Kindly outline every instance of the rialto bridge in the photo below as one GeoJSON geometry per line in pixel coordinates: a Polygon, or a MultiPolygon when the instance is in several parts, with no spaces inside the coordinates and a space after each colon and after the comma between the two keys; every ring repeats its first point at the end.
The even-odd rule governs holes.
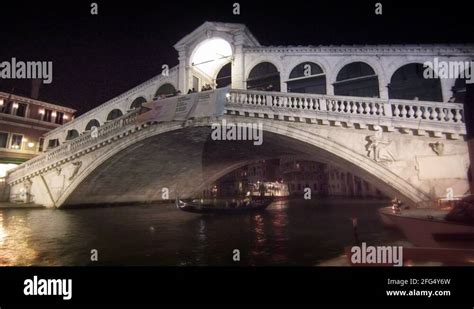
{"type": "Polygon", "coordinates": [[[244,25],[206,22],[174,45],[179,55],[179,64],[174,67],[164,66],[159,75],[97,107],[49,133],[45,138],[48,148],[44,153],[9,172],[6,181],[11,202],[32,202],[50,207],[83,204],[142,202],[161,200],[163,187],[169,189],[169,198],[195,196],[210,184],[230,171],[259,159],[280,158],[289,155],[303,155],[349,170],[378,187],[390,196],[397,196],[408,203],[421,205],[429,203],[451,190],[456,195],[463,195],[468,189],[467,173],[469,165],[463,109],[466,80],[461,75],[450,78],[425,78],[423,64],[428,61],[465,62],[474,59],[474,46],[430,45],[267,47],[262,46],[244,25]],[[256,145],[249,141],[216,141],[211,138],[211,126],[224,120],[228,123],[261,124],[263,129],[263,145],[256,145]],[[212,90],[200,91],[207,84],[212,90]]]}

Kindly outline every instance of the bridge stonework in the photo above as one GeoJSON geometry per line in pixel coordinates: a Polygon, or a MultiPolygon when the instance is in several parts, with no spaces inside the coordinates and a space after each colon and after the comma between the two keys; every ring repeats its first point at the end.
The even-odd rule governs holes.
{"type": "MultiPolygon", "coordinates": [[[[405,100],[390,97],[393,76],[403,66],[415,63],[419,64],[437,58],[441,61],[471,61],[474,56],[474,46],[394,45],[366,46],[270,46],[262,47],[244,25],[206,22],[174,45],[179,54],[179,64],[48,133],[44,142],[57,139],[60,145],[21,165],[9,173],[6,180],[10,202],[32,202],[50,207],[81,204],[142,202],[162,200],[163,188],[169,189],[169,199],[196,195],[209,184],[234,169],[259,159],[282,157],[288,155],[303,155],[350,170],[392,196],[396,196],[408,203],[419,205],[428,204],[452,191],[456,195],[466,194],[468,187],[467,174],[469,163],[462,103],[453,103],[458,78],[440,79],[439,101],[405,100]],[[191,88],[209,83],[215,86],[220,69],[231,63],[231,82],[225,102],[213,102],[225,105],[225,114],[219,117],[206,116],[183,120],[137,122],[140,109],[133,104],[138,100],[152,102],[165,85],[185,93],[191,88]],[[210,140],[211,124],[223,119],[229,122],[262,123],[264,134],[263,145],[257,146],[247,143],[233,143],[210,140]],[[339,73],[351,63],[364,63],[372,73],[355,80],[376,80],[376,97],[335,96],[339,73]],[[288,86],[294,69],[305,62],[310,62],[320,67],[319,77],[324,76],[323,94],[291,93],[288,86]],[[270,63],[278,72],[278,91],[250,90],[252,70],[261,63],[270,63]],[[199,66],[193,58],[211,41],[232,53],[216,59],[216,64],[199,66]],[[97,136],[93,135],[88,124],[95,120],[99,127],[97,136]],[[71,141],[66,139],[69,130],[76,130],[80,135],[71,141]],[[115,109],[123,115],[113,119],[109,117],[115,109]]],[[[174,100],[185,96],[179,96],[160,101],[174,100]]]]}
{"type": "MultiPolygon", "coordinates": [[[[89,132],[70,142],[22,165],[11,173],[7,180],[11,187],[11,199],[27,199],[31,202],[52,207],[79,204],[142,202],[162,200],[162,188],[168,188],[171,200],[174,196],[191,197],[224,174],[255,160],[302,154],[349,170],[369,181],[391,196],[397,196],[411,204],[433,202],[436,196],[444,196],[450,187],[457,194],[464,194],[468,189],[467,177],[468,161],[467,145],[463,138],[464,131],[462,122],[456,123],[454,113],[451,117],[442,116],[441,120],[406,118],[404,126],[395,116],[385,116],[383,109],[368,117],[356,117],[358,112],[317,110],[326,102],[326,110],[330,104],[361,105],[378,103],[378,99],[344,98],[343,104],[338,97],[311,95],[305,95],[306,101],[294,101],[301,95],[235,90],[229,90],[225,115],[180,121],[136,123],[138,109],[100,128],[96,139],[89,132]],[[263,145],[243,144],[232,150],[228,141],[210,141],[211,125],[223,119],[230,123],[261,123],[264,132],[263,145]],[[292,102],[292,106],[284,106],[283,97],[292,102]],[[450,128],[446,124],[450,118],[452,122],[450,128]]],[[[392,108],[398,105],[423,106],[424,102],[391,101],[392,108]]],[[[454,104],[448,108],[451,112],[461,106],[454,104]]],[[[436,109],[435,105],[429,110],[432,114],[436,109]]]]}

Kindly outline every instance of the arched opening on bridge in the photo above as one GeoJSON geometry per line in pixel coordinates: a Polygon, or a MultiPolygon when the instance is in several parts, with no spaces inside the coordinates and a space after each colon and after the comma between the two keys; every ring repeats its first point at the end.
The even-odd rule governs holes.
{"type": "Polygon", "coordinates": [[[372,67],[363,62],[354,62],[344,66],[339,72],[337,76],[336,81],[333,85],[334,87],[334,94],[337,95],[361,97],[379,97],[379,84],[378,77],[372,67]]]}
{"type": "Polygon", "coordinates": [[[72,130],[68,130],[66,138],[66,140],[71,140],[77,138],[79,136],[79,132],[77,130],[73,129],[72,130]]]}
{"type": "Polygon", "coordinates": [[[100,126],[100,124],[98,120],[94,119],[93,119],[89,121],[86,126],[85,131],[89,131],[92,130],[93,127],[99,128],[100,126]]]}
{"type": "Polygon", "coordinates": [[[231,83],[231,74],[232,66],[231,62],[229,62],[220,69],[216,77],[216,88],[221,88],[229,86],[231,83]]]}
{"type": "Polygon", "coordinates": [[[143,103],[146,103],[146,99],[142,97],[139,97],[135,99],[132,103],[130,107],[131,110],[136,109],[141,107],[143,103]]]}
{"type": "MultiPolygon", "coordinates": [[[[229,42],[221,38],[210,38],[197,45],[190,58],[191,75],[193,80],[192,87],[197,91],[199,91],[198,87],[208,85],[212,88],[216,87],[218,82],[215,78],[218,74],[220,69],[229,62],[232,56],[232,47],[229,42]]],[[[225,80],[221,82],[221,87],[224,82],[225,80]]]]}
{"type": "Polygon", "coordinates": [[[52,139],[48,141],[48,145],[47,149],[53,149],[59,146],[60,144],[59,139],[55,138],[57,139],[52,139]]]}
{"type": "Polygon", "coordinates": [[[266,62],[262,62],[253,67],[249,74],[247,81],[247,89],[251,90],[270,91],[275,91],[279,92],[281,88],[280,87],[280,73],[276,67],[272,63],[266,62]]]}
{"type": "Polygon", "coordinates": [[[466,70],[455,80],[455,84],[452,88],[452,92],[453,96],[450,98],[450,102],[459,103],[463,103],[465,102],[466,88],[466,78],[467,70],[466,70]]]}
{"type": "Polygon", "coordinates": [[[123,114],[121,110],[117,109],[113,109],[108,115],[107,117],[107,121],[111,121],[122,116],[123,114]]]}
{"type": "Polygon", "coordinates": [[[169,83],[165,83],[159,87],[155,93],[155,98],[165,96],[163,97],[167,97],[175,94],[176,90],[174,86],[173,85],[169,83]]]}
{"type": "Polygon", "coordinates": [[[324,72],[320,66],[312,62],[306,62],[298,65],[291,71],[287,85],[288,92],[322,94],[326,94],[326,76],[324,72]]]}
{"type": "Polygon", "coordinates": [[[388,86],[389,98],[392,99],[418,100],[427,101],[436,101],[441,102],[443,101],[442,94],[441,83],[439,78],[425,78],[423,74],[425,67],[420,63],[411,63],[401,67],[392,75],[390,83],[388,86]]]}

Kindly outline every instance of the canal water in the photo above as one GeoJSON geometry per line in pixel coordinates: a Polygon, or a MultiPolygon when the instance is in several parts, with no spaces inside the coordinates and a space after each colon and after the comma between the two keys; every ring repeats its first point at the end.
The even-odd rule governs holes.
{"type": "Polygon", "coordinates": [[[98,265],[215,266],[227,265],[284,266],[310,266],[341,255],[344,247],[353,244],[354,240],[351,218],[356,217],[358,221],[358,233],[360,240],[372,244],[384,244],[403,239],[398,232],[384,228],[377,214],[377,209],[387,205],[388,201],[374,200],[323,199],[311,201],[297,200],[273,203],[264,213],[233,215],[235,216],[202,215],[182,212],[170,204],[61,210],[45,209],[0,209],[0,265],[54,265],[65,266],[98,265]],[[233,249],[239,249],[241,262],[233,262],[233,249]],[[91,262],[92,249],[98,250],[98,262],[91,262]]]}

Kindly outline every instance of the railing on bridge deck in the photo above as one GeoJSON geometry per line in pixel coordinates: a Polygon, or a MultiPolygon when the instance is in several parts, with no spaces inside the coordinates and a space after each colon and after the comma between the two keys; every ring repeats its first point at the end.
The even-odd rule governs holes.
{"type": "Polygon", "coordinates": [[[264,112],[266,107],[273,109],[273,114],[291,116],[312,118],[312,116],[325,120],[341,121],[403,127],[413,129],[438,130],[442,132],[464,134],[465,132],[463,109],[463,104],[455,103],[448,103],[408,100],[370,98],[362,97],[336,96],[322,95],[257,91],[249,90],[231,89],[228,96],[228,108],[233,109],[237,107],[254,108],[256,112],[264,112]]]}
{"type": "Polygon", "coordinates": [[[122,129],[130,124],[135,123],[135,120],[139,113],[140,109],[136,109],[98,128],[96,139],[92,135],[92,131],[88,131],[52,150],[46,152],[28,161],[9,171],[8,174],[10,175],[14,173],[16,178],[20,178],[35,170],[45,166],[49,162],[60,159],[93,143],[99,142],[107,138],[112,134],[119,133],[122,129]]]}
{"type": "MultiPolygon", "coordinates": [[[[421,130],[431,130],[456,134],[465,134],[463,104],[402,100],[388,100],[372,98],[322,95],[257,91],[238,89],[230,89],[227,97],[226,110],[233,111],[261,113],[280,117],[291,116],[343,122],[375,125],[383,125],[421,130]]],[[[98,138],[93,138],[90,131],[82,134],[78,137],[63,144],[22,164],[9,172],[16,179],[26,176],[53,161],[57,161],[93,143],[99,142],[113,134],[117,134],[126,127],[135,122],[140,110],[136,109],[98,128],[98,138]]]]}

